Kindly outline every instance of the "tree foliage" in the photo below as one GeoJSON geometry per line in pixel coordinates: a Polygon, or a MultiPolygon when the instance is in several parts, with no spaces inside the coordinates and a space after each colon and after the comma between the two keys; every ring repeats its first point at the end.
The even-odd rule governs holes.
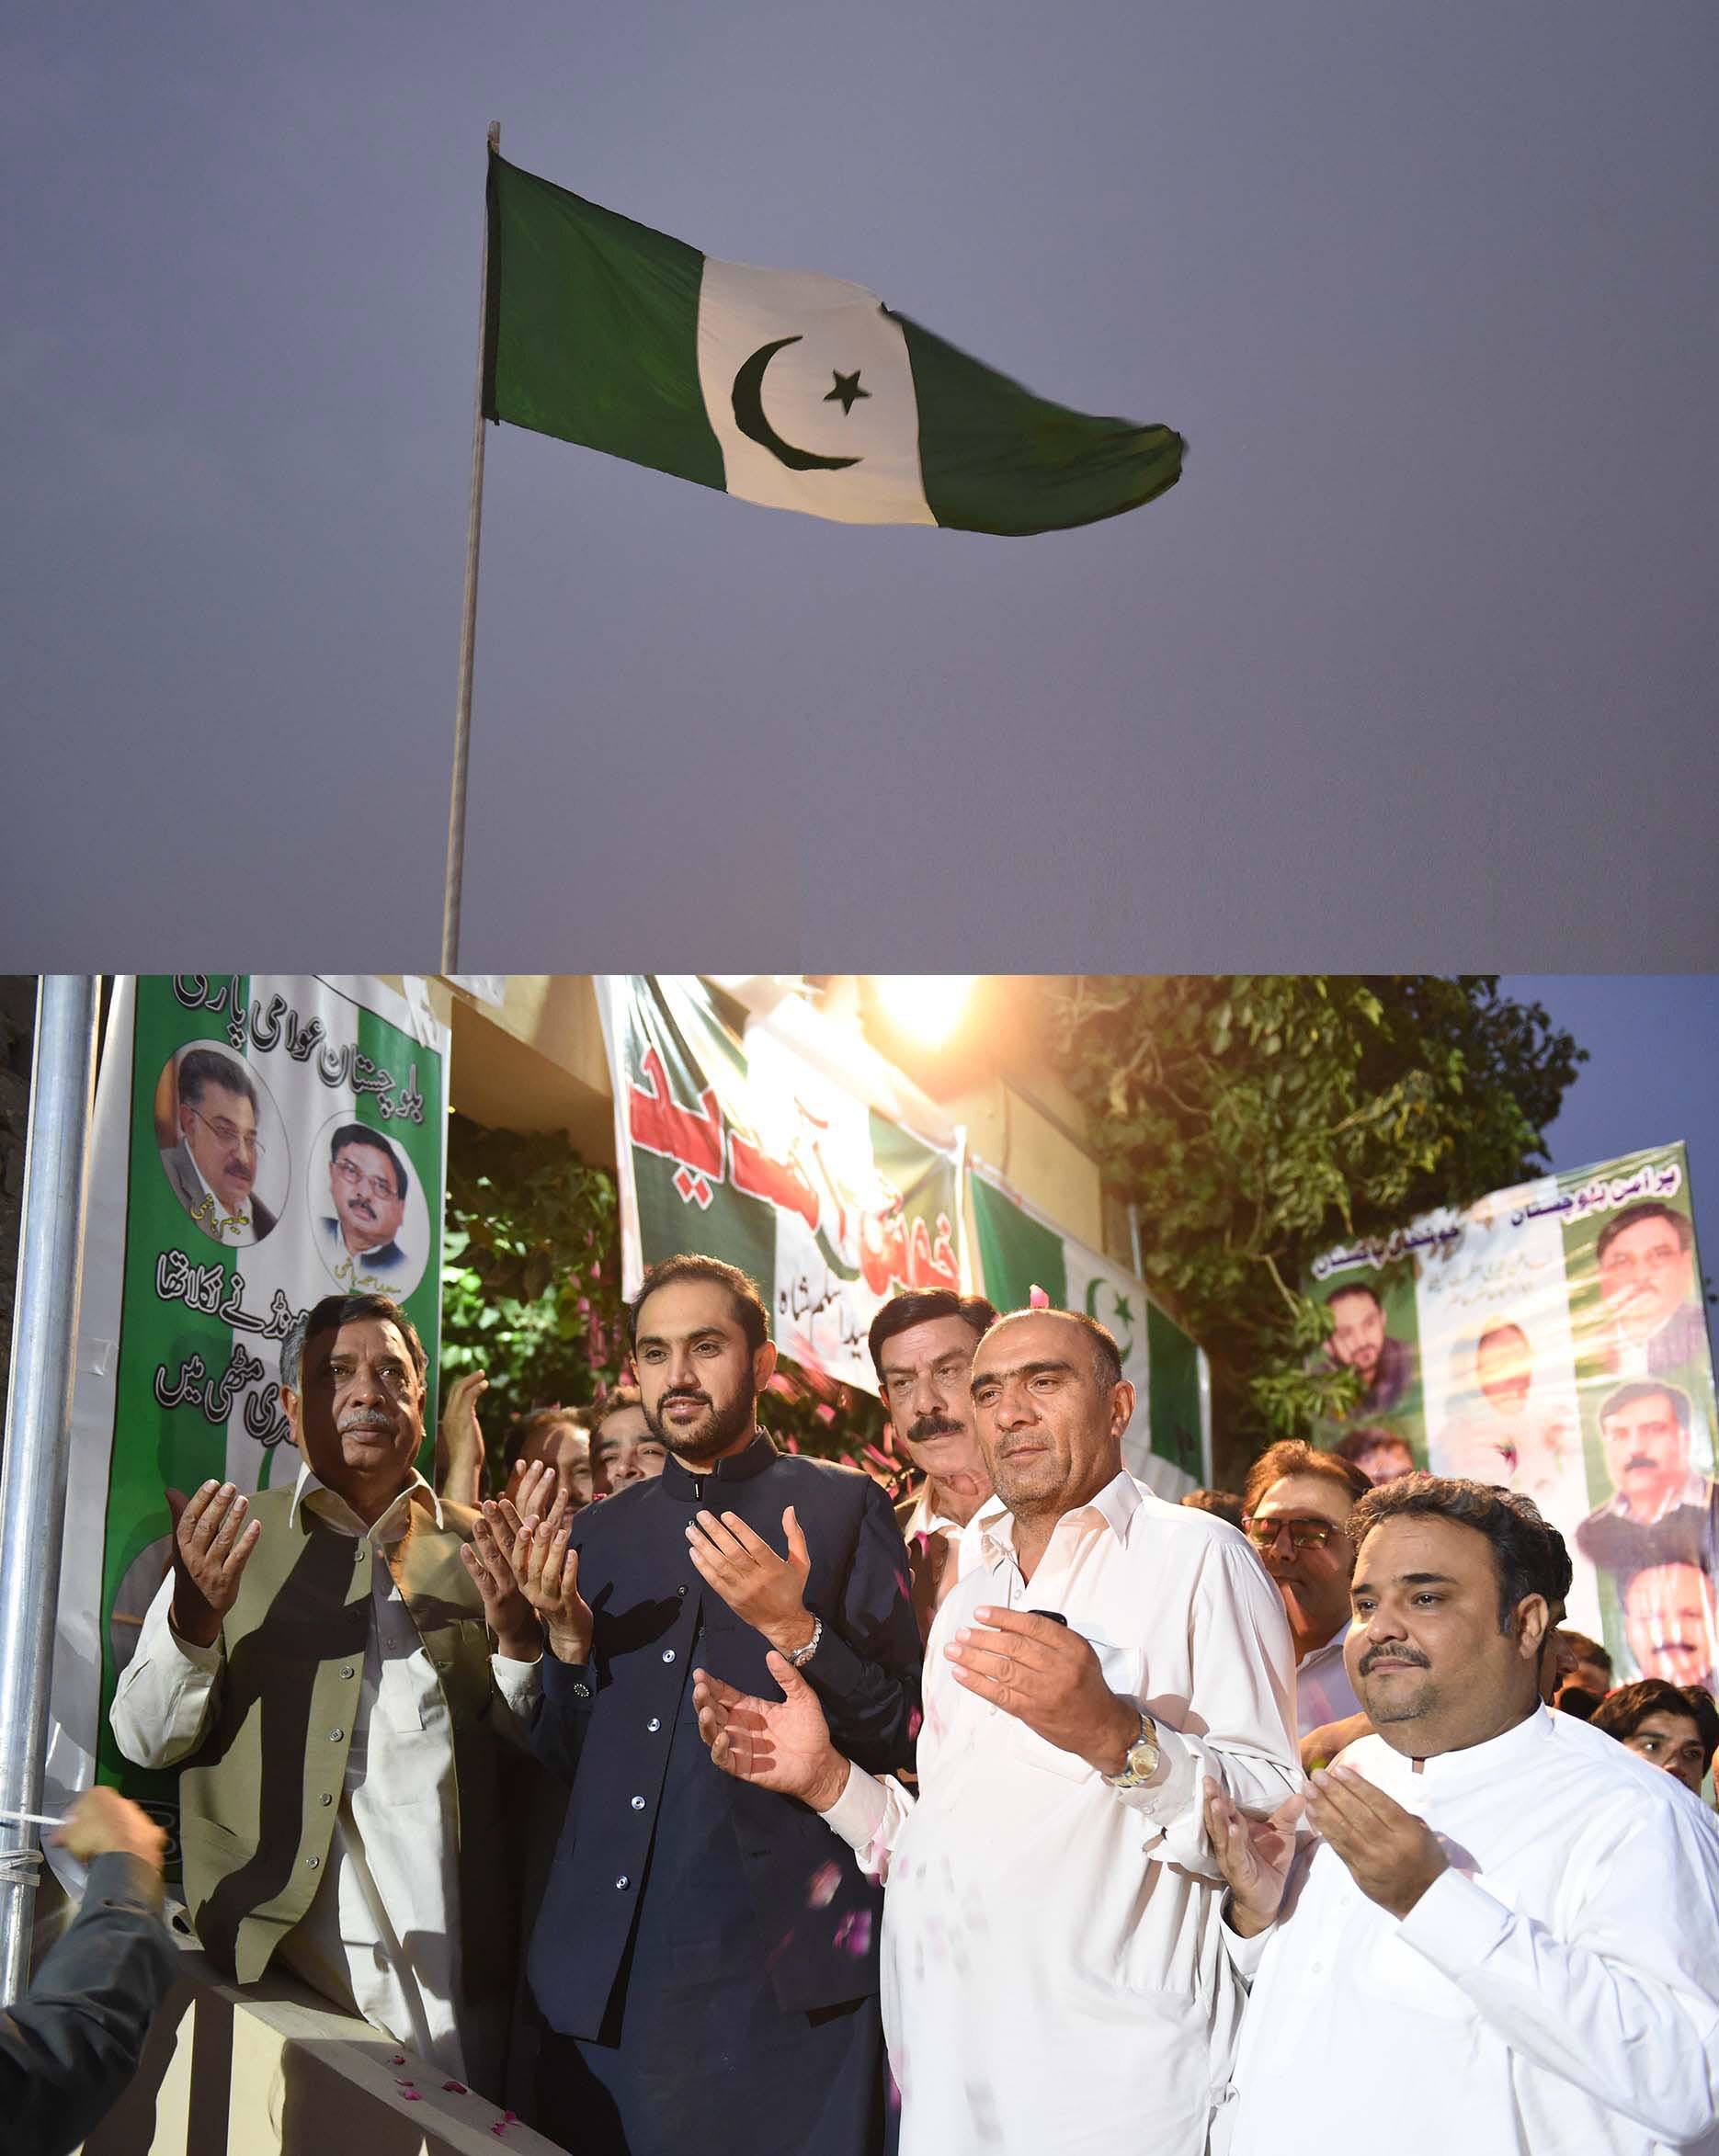
{"type": "Polygon", "coordinates": [[[1110,1186],[1137,1206],[1145,1270],[1227,1371],[1234,1440],[1305,1433],[1315,1421],[1353,1406],[1360,1379],[1318,1365],[1326,1322],[1300,1285],[1312,1256],[1334,1242],[1388,1229],[1434,1204],[1462,1205],[1545,1169],[1543,1136],[1586,1054],[1538,1004],[1520,1005],[1499,994],[1497,976],[1078,977],[1049,996],[1053,1051],[1088,1115],[1089,1140],[1110,1186]]]}

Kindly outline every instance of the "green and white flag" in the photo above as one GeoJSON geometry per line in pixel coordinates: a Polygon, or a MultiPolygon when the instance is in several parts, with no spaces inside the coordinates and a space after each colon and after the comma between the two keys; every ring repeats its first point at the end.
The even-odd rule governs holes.
{"type": "Polygon", "coordinates": [[[764,505],[855,524],[920,524],[1018,536],[1089,523],[1151,502],[1180,478],[1185,442],[1171,428],[1082,414],[1046,402],[891,311],[865,288],[817,274],[771,271],[722,261],[518,169],[492,153],[488,177],[488,268],[484,414],[596,448],[764,505]]]}
{"type": "Polygon", "coordinates": [[[1084,1311],[1104,1324],[1116,1338],[1125,1377],[1136,1389],[1136,1406],[1122,1443],[1128,1470],[1169,1500],[1210,1480],[1204,1357],[1195,1342],[1149,1298],[1141,1280],[1062,1231],[1026,1203],[992,1171],[970,1160],[969,1175],[978,1264],[985,1294],[1002,1312],[1030,1307],[1037,1288],[1053,1308],[1084,1311]]]}

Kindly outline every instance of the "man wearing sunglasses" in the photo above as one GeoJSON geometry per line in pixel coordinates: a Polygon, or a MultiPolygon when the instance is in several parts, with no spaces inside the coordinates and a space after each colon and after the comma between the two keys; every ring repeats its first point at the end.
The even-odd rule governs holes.
{"type": "Polygon", "coordinates": [[[1296,1656],[1297,1721],[1299,1737],[1359,1712],[1359,1703],[1345,1669],[1343,1651],[1350,1617],[1349,1586],[1356,1553],[1346,1526],[1352,1506],[1372,1487],[1365,1473],[1350,1461],[1297,1440],[1284,1440],[1267,1448],[1250,1468],[1244,1487],[1244,1528],[1277,1587],[1288,1616],[1296,1656]]]}

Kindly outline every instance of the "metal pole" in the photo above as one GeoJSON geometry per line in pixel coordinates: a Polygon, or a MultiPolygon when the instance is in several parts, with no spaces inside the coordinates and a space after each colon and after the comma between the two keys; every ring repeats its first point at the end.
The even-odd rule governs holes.
{"type": "MultiPolygon", "coordinates": [[[[47,976],[39,989],[5,1456],[0,1476],[0,1811],[40,1811],[70,1447],[70,1422],[88,1170],[87,1159],[99,1001],[97,977],[47,976]]],[[[27,1984],[35,1891],[33,1829],[0,1822],[0,2007],[13,2004],[27,1984]]]]}
{"type": "Polygon", "coordinates": [[[1139,1218],[1138,1203],[1130,1201],[1127,1210],[1133,1269],[1136,1277],[1144,1280],[1144,1273],[1139,1218]]]}
{"type": "MultiPolygon", "coordinates": [[[[464,833],[476,616],[484,456],[484,421],[483,404],[488,310],[488,222],[486,214],[481,279],[480,323],[472,473],[469,504],[454,752],[448,843],[440,970],[447,975],[457,970],[462,891],[464,833]]],[[[500,122],[491,122],[486,138],[490,153],[497,152],[500,141],[500,122]]]]}

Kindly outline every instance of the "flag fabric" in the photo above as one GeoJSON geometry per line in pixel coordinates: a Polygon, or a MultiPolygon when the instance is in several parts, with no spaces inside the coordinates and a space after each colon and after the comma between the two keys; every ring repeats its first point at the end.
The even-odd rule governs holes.
{"type": "Polygon", "coordinates": [[[865,288],[821,275],[761,269],[718,260],[513,166],[492,152],[488,177],[488,262],[484,384],[484,416],[564,438],[761,504],[856,524],[920,524],[1016,536],[1094,522],[1150,502],[1180,478],[1185,442],[1171,428],[1080,414],[1047,402],[887,308],[865,288]]]}
{"type": "Polygon", "coordinates": [[[1161,1494],[1173,1500],[1200,1483],[1206,1469],[1201,1349],[1149,1297],[1142,1282],[1037,1213],[992,1170],[970,1157],[968,1180],[978,1265],[985,1295],[1002,1311],[1049,1306],[1085,1312],[1106,1325],[1117,1341],[1124,1377],[1135,1387],[1136,1405],[1123,1440],[1124,1465],[1161,1494]]]}

